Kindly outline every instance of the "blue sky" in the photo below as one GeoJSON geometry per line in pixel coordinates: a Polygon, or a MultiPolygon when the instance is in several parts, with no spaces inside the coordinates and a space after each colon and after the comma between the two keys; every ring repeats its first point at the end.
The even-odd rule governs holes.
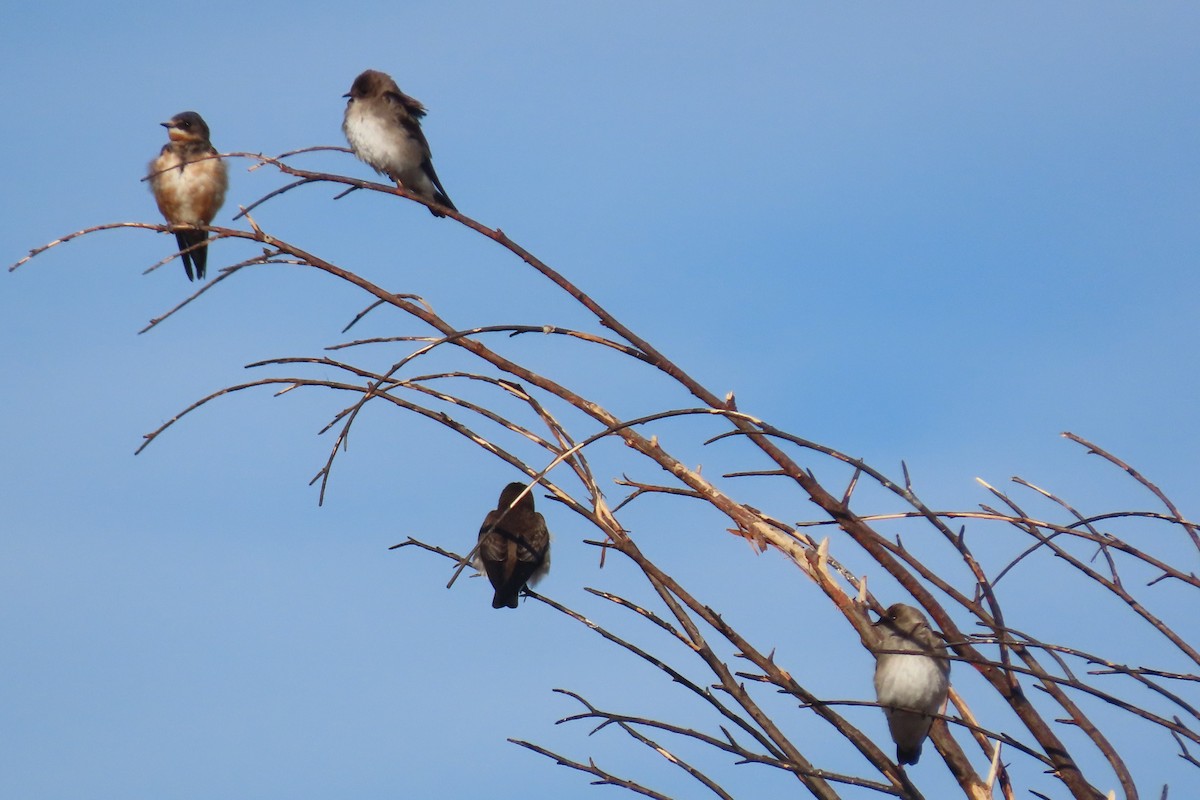
{"type": "MultiPolygon", "coordinates": [[[[1058,435],[1071,429],[1135,464],[1195,519],[1200,502],[1197,348],[1200,10],[1187,3],[968,6],[769,3],[735,11],[725,4],[361,3],[336,15],[314,3],[205,5],[22,4],[7,11],[0,42],[8,207],[0,248],[9,264],[33,247],[89,224],[159,218],[141,175],[165,139],[159,122],[187,108],[204,114],[218,149],[271,152],[341,143],[342,95],[362,68],[384,69],[430,109],[425,126],[443,184],[462,211],[505,232],[567,275],[716,392],[735,391],[742,410],[898,474],[903,459],[931,506],[968,508],[990,500],[973,478],[1001,485],[1018,473],[1092,512],[1154,505],[1114,470],[1058,435]]],[[[147,335],[136,332],[191,291],[178,260],[146,277],[141,272],[174,248],[168,236],[116,230],[67,244],[0,278],[4,522],[0,535],[0,795],[36,797],[552,797],[610,793],[503,740],[524,737],[691,797],[697,790],[615,734],[551,724],[577,708],[550,690],[570,687],[604,706],[711,722],[662,677],[540,606],[492,613],[482,580],[455,584],[439,559],[386,548],[410,535],[464,551],[512,471],[438,428],[380,407],[362,416],[321,508],[308,484],[330,446],[315,434],[345,402],[325,393],[241,394],[190,417],[135,458],[142,436],[209,391],[248,378],[243,365],[269,356],[318,355],[368,301],[325,277],[279,266],[244,272],[147,335]]],[[[413,205],[314,187],[279,198],[254,214],[267,230],[397,291],[418,293],[461,326],[518,323],[591,327],[588,318],[496,246],[413,205]]],[[[807,580],[773,554],[755,558],[705,511],[657,499],[630,507],[623,524],[820,693],[863,700],[870,695],[870,661],[807,580]],[[813,653],[814,636],[840,655],[813,653]]],[[[1097,650],[1129,644],[1112,633],[1121,608],[1088,604],[1049,562],[1004,579],[1019,623],[1097,650]]],[[[496,347],[533,360],[627,416],[691,403],[678,390],[609,357],[587,362],[564,344],[523,338],[496,347]]],[[[559,508],[544,509],[557,543],[547,593],[652,644],[653,635],[580,591],[592,585],[646,599],[646,589],[619,563],[598,570],[589,530],[559,508]]],[[[700,447],[713,422],[664,424],[661,439],[710,474],[764,466],[736,442],[700,447]]],[[[1129,739],[1143,791],[1198,782],[1163,740],[1129,739]]],[[[765,480],[728,485],[789,521],[813,515],[791,488],[765,480]]],[[[218,225],[280,181],[233,162],[229,198],[218,225]]],[[[1193,642],[1200,638],[1192,599],[1161,585],[1147,595],[1193,642]]],[[[855,764],[803,716],[784,711],[807,752],[849,769],[855,764]]],[[[660,478],[613,443],[593,455],[601,475],[660,478]]],[[[730,785],[758,797],[790,785],[762,769],[728,769],[730,785]]],[[[316,154],[304,165],[369,178],[369,169],[345,155],[316,154]]],[[[361,325],[360,336],[423,332],[381,313],[361,325]]],[[[1001,563],[1016,540],[981,530],[979,546],[1001,563]]],[[[213,268],[251,256],[253,249],[226,243],[211,254],[213,268]]],[[[1177,664],[1152,641],[1138,652],[1154,663],[1177,664]]],[[[918,773],[936,787],[946,771],[932,758],[918,773]]],[[[366,365],[390,364],[395,351],[362,351],[366,365]]],[[[1194,571],[1197,554],[1166,544],[1166,551],[1194,571]]],[[[885,737],[874,708],[852,718],[885,737]]],[[[835,486],[843,472],[813,460],[835,486]]]]}

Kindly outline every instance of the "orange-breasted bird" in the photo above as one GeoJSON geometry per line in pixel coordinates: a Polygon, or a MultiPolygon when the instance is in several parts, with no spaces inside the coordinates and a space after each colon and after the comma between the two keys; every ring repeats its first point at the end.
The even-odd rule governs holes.
{"type": "MultiPolygon", "coordinates": [[[[209,128],[201,116],[193,111],[185,111],[162,123],[168,129],[169,141],[162,149],[158,157],[149,164],[150,186],[160,211],[170,225],[209,225],[223,204],[228,182],[226,166],[211,143],[209,128]]],[[[204,245],[182,253],[188,280],[205,279],[208,247],[204,245]]],[[[175,235],[181,252],[208,240],[208,233],[202,230],[176,230],[175,235]]]]}

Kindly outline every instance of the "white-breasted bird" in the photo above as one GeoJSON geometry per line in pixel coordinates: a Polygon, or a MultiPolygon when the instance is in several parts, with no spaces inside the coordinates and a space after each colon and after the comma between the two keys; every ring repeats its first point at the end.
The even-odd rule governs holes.
{"type": "Polygon", "coordinates": [[[947,649],[922,612],[911,606],[898,603],[889,607],[874,627],[878,633],[874,683],[878,701],[885,713],[892,738],[896,745],[897,760],[901,765],[918,763],[923,744],[934,721],[930,714],[939,714],[948,696],[950,663],[947,649]]]}
{"type": "MultiPolygon", "coordinates": [[[[413,193],[453,210],[457,210],[445,191],[432,165],[430,148],[419,121],[426,113],[424,106],[417,100],[403,93],[388,74],[375,70],[366,70],[357,77],[345,97],[349,98],[344,114],[343,131],[351,148],[358,158],[413,193]]],[[[431,207],[430,212],[439,217],[446,216],[431,207]]]]}

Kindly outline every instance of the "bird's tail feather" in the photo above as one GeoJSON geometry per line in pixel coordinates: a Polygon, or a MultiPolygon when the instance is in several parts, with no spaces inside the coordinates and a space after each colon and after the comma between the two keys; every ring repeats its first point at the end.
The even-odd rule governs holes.
{"type": "Polygon", "coordinates": [[[492,603],[492,608],[497,609],[505,607],[514,608],[518,608],[518,598],[519,592],[510,592],[503,590],[499,590],[495,592],[492,603]]]}
{"type": "Polygon", "coordinates": [[[907,748],[897,745],[897,760],[900,765],[914,765],[918,763],[922,749],[922,742],[918,742],[915,747],[907,748]]]}
{"type": "MultiPolygon", "coordinates": [[[[445,193],[440,191],[435,191],[433,199],[438,203],[452,210],[457,211],[457,208],[445,193]]],[[[444,218],[446,215],[430,207],[431,213],[436,217],[444,218]]]]}
{"type": "MultiPolygon", "coordinates": [[[[190,252],[182,253],[186,273],[189,280],[197,278],[202,280],[206,277],[207,244],[190,252]]],[[[207,232],[197,230],[195,231],[176,231],[175,236],[179,247],[181,251],[207,240],[207,232]]]]}

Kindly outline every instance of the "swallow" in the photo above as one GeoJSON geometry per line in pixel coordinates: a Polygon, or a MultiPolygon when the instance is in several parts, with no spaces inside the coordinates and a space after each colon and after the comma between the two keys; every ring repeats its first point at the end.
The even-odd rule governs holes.
{"type": "Polygon", "coordinates": [[[488,512],[479,531],[476,566],[486,572],[495,591],[491,607],[498,609],[503,607],[518,608],[518,596],[527,584],[534,584],[548,572],[550,564],[549,542],[550,536],[543,517],[534,510],[534,497],[530,491],[521,496],[527,484],[514,482],[508,484],[501,493],[496,509],[488,512]]]}
{"type": "MultiPolygon", "coordinates": [[[[219,152],[211,145],[209,128],[201,116],[193,111],[185,111],[162,123],[168,130],[169,142],[162,148],[158,157],[149,164],[149,182],[159,210],[170,225],[209,225],[223,204],[228,182],[226,166],[221,158],[211,158],[219,152]]],[[[207,248],[206,244],[190,252],[181,253],[188,280],[204,279],[206,274],[207,248]]],[[[181,251],[208,240],[207,232],[200,230],[175,231],[177,243],[181,251]]]]}
{"type": "Polygon", "coordinates": [[[878,633],[877,648],[881,651],[905,651],[913,654],[878,652],[874,680],[878,702],[883,708],[896,749],[898,764],[916,764],[934,719],[928,715],[940,713],[948,696],[950,664],[947,649],[922,612],[911,606],[898,603],[889,607],[874,627],[878,633]]]}
{"type": "MultiPolygon", "coordinates": [[[[349,92],[342,128],[348,142],[358,158],[411,192],[453,210],[457,210],[445,191],[432,165],[430,148],[419,121],[427,112],[419,101],[403,93],[390,75],[374,70],[366,70],[356,78],[349,92]]],[[[431,207],[430,211],[438,218],[446,215],[431,207]]]]}

